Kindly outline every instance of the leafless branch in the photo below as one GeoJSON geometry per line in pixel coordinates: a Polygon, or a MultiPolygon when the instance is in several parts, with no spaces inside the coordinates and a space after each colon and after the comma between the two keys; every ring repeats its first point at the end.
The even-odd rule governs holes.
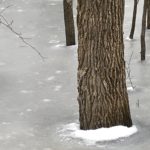
{"type": "Polygon", "coordinates": [[[130,56],[129,61],[125,64],[127,64],[126,70],[128,79],[129,79],[130,84],[133,89],[135,89],[136,86],[133,84],[131,76],[131,71],[130,66],[133,55],[133,50],[130,56]]]}
{"type": "Polygon", "coordinates": [[[13,5],[9,5],[11,6],[8,6],[0,12],[0,24],[1,24],[6,27],[13,33],[16,35],[17,35],[17,36],[24,44],[28,46],[32,49],[40,56],[43,61],[44,61],[46,57],[43,56],[36,47],[32,46],[29,42],[26,41],[27,38],[23,37],[22,33],[17,32],[12,26],[14,21],[13,20],[10,22],[4,17],[5,16],[1,14],[7,9],[13,5]]]}
{"type": "MultiPolygon", "coordinates": [[[[13,6],[14,5],[10,5],[6,7],[1,11],[0,10],[0,14],[2,14],[9,8],[13,6]]],[[[2,3],[2,2],[1,1],[1,3],[2,3]]]]}

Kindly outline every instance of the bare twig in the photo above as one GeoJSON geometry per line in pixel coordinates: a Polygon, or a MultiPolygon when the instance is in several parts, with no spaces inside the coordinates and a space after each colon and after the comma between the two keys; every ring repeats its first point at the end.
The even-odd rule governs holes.
{"type": "MultiPolygon", "coordinates": [[[[0,14],[2,14],[9,8],[13,6],[14,5],[10,5],[6,7],[1,11],[0,10],[0,14]]],[[[1,1],[1,3],[2,3],[2,2],[1,1]]]]}
{"type": "Polygon", "coordinates": [[[135,89],[136,85],[135,87],[132,81],[131,75],[131,71],[130,66],[133,55],[133,50],[130,56],[129,61],[125,64],[127,64],[126,70],[128,79],[129,79],[130,84],[133,89],[135,89]]]}
{"type": "Polygon", "coordinates": [[[139,109],[140,105],[140,100],[138,99],[136,103],[136,105],[139,109]]]}
{"type": "Polygon", "coordinates": [[[46,57],[43,56],[36,47],[32,46],[29,42],[26,41],[27,38],[23,37],[22,33],[17,32],[12,26],[14,21],[13,20],[10,22],[4,17],[5,16],[1,14],[7,9],[13,5],[9,5],[11,6],[8,6],[0,12],[0,24],[1,24],[6,27],[13,33],[16,35],[17,35],[17,36],[24,44],[28,46],[32,49],[40,56],[43,61],[44,61],[46,57]]]}

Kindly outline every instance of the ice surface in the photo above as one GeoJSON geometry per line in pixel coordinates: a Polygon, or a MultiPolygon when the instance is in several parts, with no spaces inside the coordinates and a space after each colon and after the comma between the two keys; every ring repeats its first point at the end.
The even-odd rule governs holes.
{"type": "MultiPolygon", "coordinates": [[[[0,28],[0,109],[0,150],[131,150],[148,150],[150,147],[150,99],[150,62],[149,58],[150,54],[150,46],[149,42],[150,32],[147,32],[146,37],[147,45],[147,59],[145,63],[140,63],[140,41],[141,21],[143,1],[139,1],[136,27],[134,40],[125,40],[125,57],[127,62],[131,56],[132,50],[134,53],[130,64],[131,74],[131,80],[136,87],[133,91],[129,82],[127,82],[131,111],[133,122],[138,129],[137,133],[130,137],[108,142],[97,142],[92,146],[86,145],[81,138],[67,138],[61,136],[57,129],[68,123],[78,120],[77,83],[77,45],[66,47],[65,44],[65,31],[63,17],[63,0],[12,0],[6,1],[3,0],[0,7],[1,11],[7,6],[13,4],[13,6],[6,10],[4,14],[8,19],[9,21],[14,20],[13,26],[17,31],[22,33],[27,39],[27,41],[37,48],[46,59],[43,62],[40,57],[34,51],[24,44],[12,33],[1,25],[0,28]],[[24,12],[18,12],[19,9],[24,12]]],[[[126,7],[124,25],[124,36],[126,39],[129,35],[132,17],[133,1],[130,0],[126,0],[126,7]]],[[[76,11],[76,1],[74,1],[74,11],[76,11]]]]}

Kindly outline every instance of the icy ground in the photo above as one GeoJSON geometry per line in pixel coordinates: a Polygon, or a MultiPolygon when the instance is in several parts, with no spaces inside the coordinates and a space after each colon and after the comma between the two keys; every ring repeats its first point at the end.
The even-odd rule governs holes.
{"type": "Polygon", "coordinates": [[[3,10],[5,6],[13,4],[4,14],[9,20],[14,20],[14,27],[17,31],[21,31],[30,43],[38,48],[42,55],[47,57],[44,63],[35,52],[24,44],[13,34],[1,25],[0,28],[0,90],[0,150],[128,150],[132,149],[135,150],[150,149],[150,93],[150,46],[149,42],[150,38],[150,31],[147,31],[146,37],[147,45],[147,61],[140,63],[140,35],[141,25],[142,5],[141,0],[138,6],[138,17],[135,38],[132,42],[127,39],[129,33],[131,22],[133,4],[130,0],[126,0],[126,8],[124,32],[125,44],[125,55],[127,63],[133,51],[133,55],[130,66],[131,72],[131,78],[135,89],[132,88],[128,78],[127,81],[131,110],[133,121],[138,129],[138,133],[128,138],[120,139],[108,142],[98,142],[92,146],[87,145],[81,139],[67,138],[61,136],[66,133],[60,133],[60,127],[70,123],[77,123],[78,117],[78,111],[76,83],[77,57],[76,50],[77,46],[69,47],[64,47],[65,41],[63,21],[62,0],[3,0],[3,2],[0,6],[0,10],[3,10]]]}

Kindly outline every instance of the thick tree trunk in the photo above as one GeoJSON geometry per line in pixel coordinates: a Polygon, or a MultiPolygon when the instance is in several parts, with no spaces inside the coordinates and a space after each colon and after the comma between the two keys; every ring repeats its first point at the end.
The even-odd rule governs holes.
{"type": "Polygon", "coordinates": [[[84,130],[90,129],[94,129],[104,127],[109,127],[118,125],[122,125],[130,127],[132,124],[129,107],[127,90],[126,85],[125,66],[124,55],[123,32],[124,3],[124,0],[113,0],[109,1],[89,0],[78,0],[78,15],[77,19],[78,31],[78,63],[79,61],[78,70],[78,88],[79,96],[78,96],[80,120],[80,128],[84,130]]]}
{"type": "Polygon", "coordinates": [[[132,39],[133,39],[135,29],[136,19],[137,10],[138,0],[134,0],[134,7],[133,14],[132,25],[130,34],[129,38],[132,39]]]}
{"type": "Polygon", "coordinates": [[[67,46],[74,45],[75,45],[75,30],[74,26],[73,11],[73,4],[72,0],[63,0],[64,10],[64,18],[65,26],[66,40],[66,44],[67,46]]]}
{"type": "Polygon", "coordinates": [[[148,0],[148,4],[146,5],[148,5],[147,14],[147,29],[150,29],[150,0],[148,0]]]}
{"type": "Polygon", "coordinates": [[[142,23],[141,36],[141,59],[142,61],[145,60],[146,46],[145,41],[145,37],[146,23],[146,19],[147,5],[147,0],[144,0],[143,12],[142,23]]]}

